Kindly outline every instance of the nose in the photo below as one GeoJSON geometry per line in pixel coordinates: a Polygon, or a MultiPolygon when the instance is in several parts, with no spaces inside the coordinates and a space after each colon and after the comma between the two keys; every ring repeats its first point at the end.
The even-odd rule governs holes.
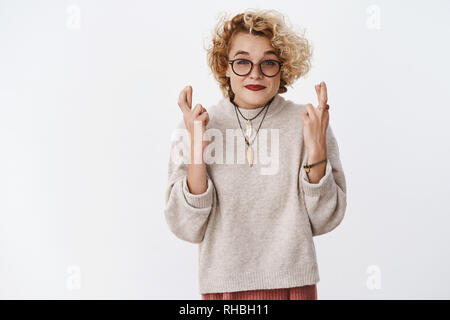
{"type": "Polygon", "coordinates": [[[256,79],[261,78],[264,76],[261,72],[258,64],[254,64],[250,74],[249,73],[249,77],[252,79],[256,79]]]}

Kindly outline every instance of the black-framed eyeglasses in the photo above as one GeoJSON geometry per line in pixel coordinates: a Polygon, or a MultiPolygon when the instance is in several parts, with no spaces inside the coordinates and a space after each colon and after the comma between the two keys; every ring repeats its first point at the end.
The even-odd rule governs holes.
{"type": "MultiPolygon", "coordinates": [[[[238,58],[239,59],[229,60],[229,64],[230,64],[234,73],[239,76],[245,76],[251,73],[254,63],[251,61],[246,59],[238,58]]],[[[274,77],[280,72],[283,62],[276,60],[265,60],[258,63],[260,72],[267,77],[274,77]]]]}

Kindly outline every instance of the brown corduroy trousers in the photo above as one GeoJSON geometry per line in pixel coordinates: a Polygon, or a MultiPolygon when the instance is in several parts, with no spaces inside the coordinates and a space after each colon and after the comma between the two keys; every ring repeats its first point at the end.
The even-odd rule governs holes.
{"type": "Polygon", "coordinates": [[[314,285],[309,285],[297,287],[274,289],[261,290],[239,291],[235,292],[215,293],[210,293],[202,294],[202,300],[317,300],[317,289],[316,284],[312,284],[314,285]]]}

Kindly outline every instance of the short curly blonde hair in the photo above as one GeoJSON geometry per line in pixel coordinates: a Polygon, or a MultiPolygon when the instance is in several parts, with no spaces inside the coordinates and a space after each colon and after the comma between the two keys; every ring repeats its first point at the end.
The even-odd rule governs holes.
{"type": "Polygon", "coordinates": [[[268,37],[277,54],[278,58],[284,63],[281,71],[279,93],[283,93],[287,91],[286,86],[290,86],[299,78],[307,74],[311,67],[312,48],[307,39],[303,36],[304,32],[299,34],[285,22],[284,16],[276,10],[268,10],[257,9],[253,10],[248,10],[242,13],[235,15],[232,19],[228,19],[226,14],[222,15],[212,33],[212,41],[207,49],[207,62],[212,71],[214,77],[219,83],[222,92],[225,97],[234,98],[234,94],[231,88],[230,79],[226,77],[226,73],[228,66],[228,56],[232,41],[235,35],[242,32],[268,37]]]}

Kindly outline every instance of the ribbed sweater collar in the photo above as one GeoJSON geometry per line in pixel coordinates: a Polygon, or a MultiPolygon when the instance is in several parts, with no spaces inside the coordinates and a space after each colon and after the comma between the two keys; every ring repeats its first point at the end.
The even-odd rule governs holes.
{"type": "MultiPolygon", "coordinates": [[[[265,120],[275,116],[275,115],[279,113],[284,106],[286,101],[284,98],[277,93],[271,103],[268,107],[267,113],[265,117],[265,120]]],[[[237,110],[235,111],[235,105],[231,102],[229,97],[225,97],[221,99],[219,104],[222,111],[227,115],[236,119],[236,112],[241,120],[242,118],[237,110]]],[[[262,118],[267,111],[260,111],[265,107],[263,106],[253,109],[249,109],[238,107],[243,116],[247,118],[252,118],[260,112],[262,113],[256,118],[258,119],[262,118]]]]}

